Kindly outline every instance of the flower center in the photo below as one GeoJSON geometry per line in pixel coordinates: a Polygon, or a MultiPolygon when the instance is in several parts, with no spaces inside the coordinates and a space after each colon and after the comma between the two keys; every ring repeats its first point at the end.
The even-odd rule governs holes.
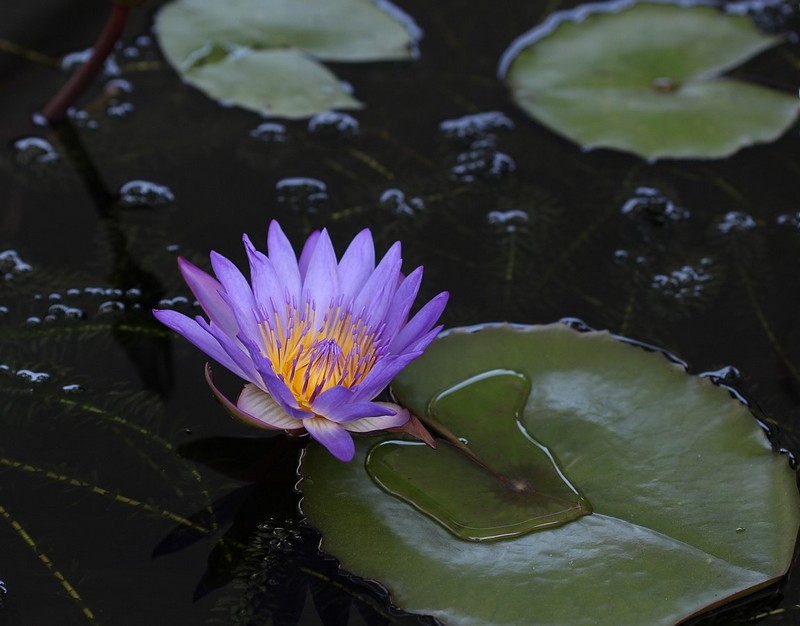
{"type": "Polygon", "coordinates": [[[314,300],[307,297],[302,305],[298,306],[296,301],[287,302],[284,311],[279,311],[273,302],[273,316],[259,324],[264,344],[264,354],[270,360],[274,372],[291,390],[301,408],[309,410],[312,402],[323,391],[339,385],[352,388],[359,384],[386,351],[381,338],[381,329],[371,327],[361,314],[353,314],[351,306],[343,307],[341,300],[333,302],[319,319],[314,300]]]}

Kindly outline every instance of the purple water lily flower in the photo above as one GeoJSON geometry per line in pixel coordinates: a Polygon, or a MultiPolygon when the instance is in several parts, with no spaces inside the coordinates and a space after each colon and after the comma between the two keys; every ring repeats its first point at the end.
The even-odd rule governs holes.
{"type": "Polygon", "coordinates": [[[412,418],[407,410],[394,404],[373,400],[406,365],[421,354],[442,328],[435,325],[449,297],[446,291],[437,295],[408,319],[422,279],[421,266],[405,277],[401,273],[401,246],[397,241],[376,266],[373,240],[369,230],[361,230],[338,261],[326,230],[311,233],[298,258],[277,222],[272,221],[268,233],[268,256],[256,250],[246,235],[243,239],[250,265],[250,282],[229,259],[212,251],[211,262],[216,279],[182,258],[178,260],[181,273],[207,316],[193,319],[172,310],[154,310],[155,317],[233,372],[248,381],[235,404],[223,396],[212,381],[208,364],[205,375],[214,393],[233,416],[254,427],[307,433],[345,462],[355,455],[351,434],[405,427],[412,418]]]}

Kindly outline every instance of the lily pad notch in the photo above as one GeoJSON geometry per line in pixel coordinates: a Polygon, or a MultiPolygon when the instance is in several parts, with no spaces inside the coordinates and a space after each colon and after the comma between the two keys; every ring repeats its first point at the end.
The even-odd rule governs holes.
{"type": "Polygon", "coordinates": [[[175,0],[162,8],[156,16],[155,31],[166,58],[184,80],[219,102],[232,104],[276,118],[301,119],[334,109],[359,109],[364,105],[353,97],[351,91],[322,62],[366,62],[411,60],[417,56],[417,46],[422,33],[411,17],[386,0],[228,0],[175,0]]]}
{"type": "Polygon", "coordinates": [[[796,95],[727,77],[725,73],[784,41],[784,37],[762,33],[747,16],[726,13],[707,3],[697,1],[621,0],[615,2],[587,4],[572,10],[555,12],[543,23],[516,39],[501,57],[497,76],[510,87],[512,99],[534,119],[585,149],[608,148],[633,153],[650,161],[666,158],[714,159],[728,157],[743,147],[777,140],[797,119],[800,103],[796,95]]]}

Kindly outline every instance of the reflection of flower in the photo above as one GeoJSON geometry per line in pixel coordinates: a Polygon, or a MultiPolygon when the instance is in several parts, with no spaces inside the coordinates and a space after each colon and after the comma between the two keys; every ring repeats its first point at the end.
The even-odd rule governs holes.
{"type": "Polygon", "coordinates": [[[256,427],[308,433],[341,460],[349,461],[355,452],[351,433],[403,427],[410,418],[408,411],[395,404],[373,401],[399,371],[424,351],[442,327],[433,328],[447,301],[446,291],[436,296],[409,320],[408,316],[423,277],[421,266],[405,277],[401,274],[400,242],[395,243],[377,265],[370,230],[360,231],[338,262],[326,230],[309,235],[299,259],[277,223],[271,222],[268,235],[269,257],[260,252],[243,236],[250,266],[250,283],[228,259],[212,251],[210,260],[217,279],[179,258],[180,271],[208,317],[192,319],[172,310],[154,310],[156,317],[233,372],[248,381],[235,405],[216,390],[207,367],[207,379],[214,393],[237,419],[256,427]]]}

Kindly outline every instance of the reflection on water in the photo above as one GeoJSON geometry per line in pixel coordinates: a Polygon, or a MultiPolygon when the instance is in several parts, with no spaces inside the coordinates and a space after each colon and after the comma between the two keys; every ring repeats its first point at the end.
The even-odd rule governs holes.
{"type": "MultiPolygon", "coordinates": [[[[93,42],[105,16],[102,7],[38,0],[0,6],[0,122],[4,145],[0,168],[0,541],[0,622],[12,624],[139,624],[145,619],[158,623],[305,624],[417,623],[390,608],[381,588],[339,573],[334,562],[316,552],[317,535],[300,521],[294,484],[297,454],[304,441],[279,437],[254,443],[211,399],[202,378],[203,356],[159,327],[149,314],[153,306],[196,310],[175,266],[178,253],[203,266],[208,248],[238,259],[241,232],[255,232],[276,217],[296,244],[323,225],[340,245],[370,226],[380,249],[401,238],[407,267],[426,266],[422,300],[445,289],[452,293],[444,324],[452,326],[494,321],[545,323],[568,316],[671,350],[698,372],[732,366],[742,373],[737,383],[756,399],[783,447],[800,447],[800,335],[797,324],[797,279],[800,261],[796,184],[800,164],[797,123],[783,138],[718,161],[670,160],[652,163],[611,151],[585,152],[521,114],[496,78],[497,62],[511,40],[575,1],[483,3],[396,1],[424,32],[415,62],[337,65],[335,74],[355,87],[366,108],[356,113],[285,122],[218,105],[179,80],[160,57],[149,23],[160,1],[136,10],[107,71],[80,101],[68,126],[53,130],[31,119],[69,75],[61,67],[93,42]]],[[[790,624],[800,620],[800,582],[771,587],[724,621],[790,624]]],[[[797,94],[798,45],[791,40],[739,70],[797,94]]],[[[219,383],[235,394],[238,382],[221,376],[219,383]]]]}

